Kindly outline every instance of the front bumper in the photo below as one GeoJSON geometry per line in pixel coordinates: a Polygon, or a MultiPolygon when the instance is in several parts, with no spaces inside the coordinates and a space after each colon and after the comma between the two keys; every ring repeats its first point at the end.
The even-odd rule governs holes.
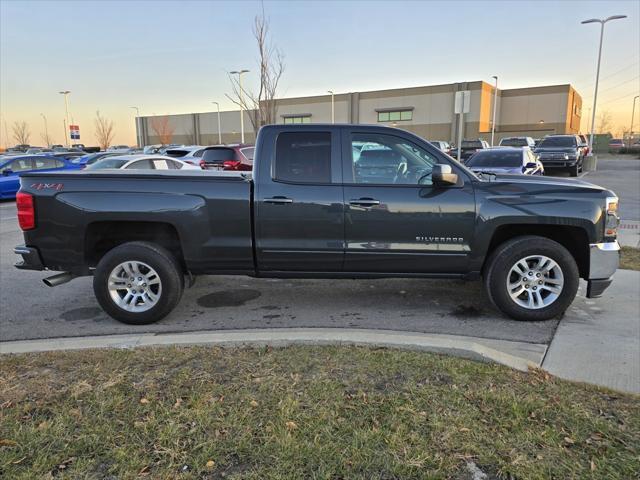
{"type": "Polygon", "coordinates": [[[43,263],[39,251],[35,248],[21,245],[14,248],[14,253],[22,256],[22,260],[15,263],[15,267],[19,269],[28,270],[45,270],[45,267],[43,263]]]}
{"type": "Polygon", "coordinates": [[[619,265],[620,246],[617,241],[609,242],[590,244],[590,266],[587,289],[587,298],[594,298],[599,297],[612,282],[612,277],[619,265]]]}

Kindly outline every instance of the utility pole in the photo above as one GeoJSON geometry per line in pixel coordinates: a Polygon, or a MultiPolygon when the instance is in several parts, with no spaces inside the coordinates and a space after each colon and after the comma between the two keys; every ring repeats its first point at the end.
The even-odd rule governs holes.
{"type": "Polygon", "coordinates": [[[65,110],[65,142],[67,147],[71,146],[70,145],[70,132],[67,132],[67,128],[69,127],[69,113],[68,100],[68,96],[71,92],[67,90],[63,91],[58,92],[64,96],[65,110]]]}
{"type": "Polygon", "coordinates": [[[241,137],[241,142],[243,145],[245,141],[244,130],[244,116],[243,107],[244,103],[243,99],[242,78],[242,74],[250,72],[246,68],[238,71],[232,71],[229,73],[233,75],[237,74],[238,76],[239,93],[240,107],[240,115],[241,137]]]}
{"type": "Polygon", "coordinates": [[[217,112],[218,132],[218,145],[222,145],[221,121],[220,112],[220,107],[218,102],[216,101],[212,101],[211,103],[216,105],[217,107],[217,112]]]}
{"type": "Polygon", "coordinates": [[[48,129],[47,120],[46,116],[42,113],[40,113],[44,121],[45,132],[45,136],[47,143],[47,147],[49,147],[51,142],[50,141],[48,133],[48,129]]]}
{"type": "Polygon", "coordinates": [[[335,110],[334,95],[334,91],[330,90],[327,92],[331,94],[331,123],[334,124],[335,122],[335,110]]]}
{"type": "Polygon", "coordinates": [[[494,98],[493,105],[492,121],[491,138],[491,146],[494,146],[494,136],[495,130],[496,112],[497,98],[498,84],[498,77],[496,76],[492,76],[495,80],[494,98]]]}
{"type": "Polygon", "coordinates": [[[632,139],[633,135],[634,118],[635,110],[635,105],[636,101],[640,98],[638,95],[634,97],[633,101],[632,110],[631,123],[629,133],[629,137],[628,148],[632,147],[631,146],[632,139]]]}
{"type": "Polygon", "coordinates": [[[597,100],[599,77],[601,61],[602,48],[604,31],[604,27],[607,22],[613,20],[626,18],[626,15],[616,15],[603,19],[591,19],[580,22],[583,24],[598,23],[601,25],[600,38],[598,54],[594,95],[590,137],[589,143],[590,151],[593,152],[593,140],[595,127],[595,123],[597,100]]]}

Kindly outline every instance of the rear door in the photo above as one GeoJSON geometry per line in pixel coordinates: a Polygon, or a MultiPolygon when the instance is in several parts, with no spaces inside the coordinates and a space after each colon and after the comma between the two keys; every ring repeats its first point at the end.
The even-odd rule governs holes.
{"type": "Polygon", "coordinates": [[[332,127],[309,126],[292,129],[270,129],[261,134],[263,138],[258,155],[260,160],[257,164],[255,195],[256,255],[259,271],[287,271],[338,272],[342,270],[344,253],[344,212],[340,144],[340,129],[332,127]]]}
{"type": "Polygon", "coordinates": [[[343,131],[343,148],[345,213],[345,236],[346,248],[344,272],[424,273],[459,273],[467,270],[475,219],[475,203],[472,183],[461,170],[433,147],[401,132],[390,133],[355,128],[343,131]],[[431,170],[436,163],[449,164],[459,175],[459,185],[436,188],[431,181],[431,170]]]}

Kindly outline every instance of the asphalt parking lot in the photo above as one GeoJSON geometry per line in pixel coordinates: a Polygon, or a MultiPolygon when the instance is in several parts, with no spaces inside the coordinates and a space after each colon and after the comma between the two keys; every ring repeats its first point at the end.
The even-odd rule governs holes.
{"type": "MultiPolygon", "coordinates": [[[[251,328],[311,327],[347,327],[464,335],[536,343],[550,343],[559,321],[523,323],[503,318],[485,299],[479,282],[403,279],[361,280],[282,280],[219,276],[200,277],[193,288],[186,290],[181,303],[172,314],[157,324],[137,327],[118,323],[102,312],[94,298],[90,278],[80,278],[55,288],[46,287],[41,280],[51,274],[42,272],[21,272],[12,267],[17,258],[13,253],[13,247],[22,242],[22,235],[18,227],[14,202],[0,203],[0,337],[1,341],[73,336],[152,332],[178,332],[251,328]]],[[[586,180],[614,189],[621,199],[621,211],[624,220],[640,220],[640,160],[609,158],[599,162],[600,171],[587,175],[586,180]]],[[[582,288],[568,315],[598,314],[603,313],[597,302],[585,300],[582,288]]]]}

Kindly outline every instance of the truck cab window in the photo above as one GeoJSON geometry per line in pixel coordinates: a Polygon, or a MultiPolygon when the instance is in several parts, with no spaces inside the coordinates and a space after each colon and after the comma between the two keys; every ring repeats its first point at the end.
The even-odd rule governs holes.
{"type": "Polygon", "coordinates": [[[354,183],[360,183],[390,185],[432,185],[431,174],[433,166],[437,163],[437,159],[420,147],[402,138],[390,135],[376,134],[352,134],[352,167],[354,183]]]}
{"type": "Polygon", "coordinates": [[[276,180],[297,183],[331,183],[331,132],[286,132],[279,134],[276,143],[275,174],[276,180]]]}

